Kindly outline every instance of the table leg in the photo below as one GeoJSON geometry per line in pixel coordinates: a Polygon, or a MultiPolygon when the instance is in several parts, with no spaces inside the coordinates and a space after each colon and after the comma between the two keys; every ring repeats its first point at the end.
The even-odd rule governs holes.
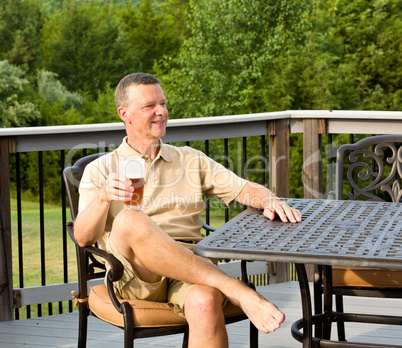
{"type": "Polygon", "coordinates": [[[311,298],[306,270],[304,264],[295,264],[296,269],[298,277],[299,284],[301,295],[302,306],[303,320],[303,348],[312,348],[312,309],[311,298]]]}
{"type": "MultiPolygon", "coordinates": [[[[323,284],[324,290],[324,314],[328,314],[333,313],[333,306],[332,283],[332,266],[323,266],[324,274],[323,284]]],[[[331,335],[331,329],[332,323],[329,321],[325,321],[323,325],[323,333],[322,337],[329,340],[331,335]]]]}

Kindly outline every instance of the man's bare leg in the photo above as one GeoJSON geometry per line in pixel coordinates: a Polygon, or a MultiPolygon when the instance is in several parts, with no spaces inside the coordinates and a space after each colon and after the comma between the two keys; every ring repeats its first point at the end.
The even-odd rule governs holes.
{"type": "Polygon", "coordinates": [[[223,300],[223,295],[217,290],[213,288],[204,286],[198,286],[191,289],[187,294],[185,300],[185,313],[189,326],[189,348],[203,348],[207,347],[212,348],[228,348],[228,338],[225,325],[225,321],[222,308],[223,300]]]}
{"type": "Polygon", "coordinates": [[[190,283],[209,286],[222,292],[235,304],[241,307],[245,313],[258,329],[266,333],[274,331],[279,328],[285,317],[283,313],[279,311],[277,307],[240,281],[228,276],[212,264],[202,258],[195,255],[190,251],[176,242],[161,229],[146,215],[139,211],[126,211],[122,210],[115,219],[112,231],[112,238],[115,245],[136,270],[143,279],[147,281],[154,278],[157,274],[190,283]]]}

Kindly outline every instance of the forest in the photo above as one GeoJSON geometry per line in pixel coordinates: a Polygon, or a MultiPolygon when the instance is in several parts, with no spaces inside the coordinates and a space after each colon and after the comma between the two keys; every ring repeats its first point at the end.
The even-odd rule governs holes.
{"type": "MultiPolygon", "coordinates": [[[[0,0],[0,127],[42,126],[113,122],[119,121],[114,104],[113,95],[115,86],[122,77],[133,72],[146,72],[156,75],[162,83],[167,99],[171,118],[183,118],[241,114],[287,110],[312,109],[377,110],[401,110],[402,92],[402,1],[395,0],[131,0],[0,0]]],[[[25,161],[25,170],[28,174],[29,161],[25,161]]]]}

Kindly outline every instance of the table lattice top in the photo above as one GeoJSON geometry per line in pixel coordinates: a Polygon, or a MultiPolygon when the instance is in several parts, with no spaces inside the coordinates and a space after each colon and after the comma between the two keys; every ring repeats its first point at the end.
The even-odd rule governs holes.
{"type": "Polygon", "coordinates": [[[255,260],[280,261],[302,263],[315,263],[333,265],[373,267],[389,267],[402,269],[402,204],[397,203],[296,199],[286,199],[287,204],[301,211],[303,222],[294,224],[283,223],[279,220],[271,221],[264,217],[261,211],[250,208],[243,212],[220,228],[197,245],[196,253],[203,256],[255,260]]]}

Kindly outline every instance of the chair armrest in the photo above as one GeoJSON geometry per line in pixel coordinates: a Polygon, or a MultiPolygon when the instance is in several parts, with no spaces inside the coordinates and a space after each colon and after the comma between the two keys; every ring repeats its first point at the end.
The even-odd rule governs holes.
{"type": "MultiPolygon", "coordinates": [[[[76,245],[77,248],[82,251],[86,251],[93,262],[99,262],[90,256],[94,255],[98,256],[102,258],[110,265],[110,269],[108,271],[106,275],[106,284],[109,295],[112,302],[117,311],[122,314],[131,309],[126,304],[122,303],[118,300],[114,291],[113,282],[117,281],[122,278],[124,271],[124,267],[120,261],[113,255],[95,246],[91,246],[81,247],[77,242],[74,236],[74,226],[73,222],[69,222],[66,224],[69,235],[76,245]]],[[[85,281],[85,288],[86,286],[86,280],[79,279],[79,282],[85,281]]]]}
{"type": "Polygon", "coordinates": [[[202,228],[210,232],[212,232],[216,230],[215,228],[211,226],[206,223],[201,219],[200,220],[202,223],[202,228]]]}
{"type": "Polygon", "coordinates": [[[68,222],[66,225],[70,237],[79,248],[102,258],[110,265],[110,269],[108,273],[108,276],[112,282],[118,281],[123,275],[124,271],[124,267],[120,261],[113,255],[95,246],[80,247],[74,236],[74,226],[73,222],[68,222]]]}

